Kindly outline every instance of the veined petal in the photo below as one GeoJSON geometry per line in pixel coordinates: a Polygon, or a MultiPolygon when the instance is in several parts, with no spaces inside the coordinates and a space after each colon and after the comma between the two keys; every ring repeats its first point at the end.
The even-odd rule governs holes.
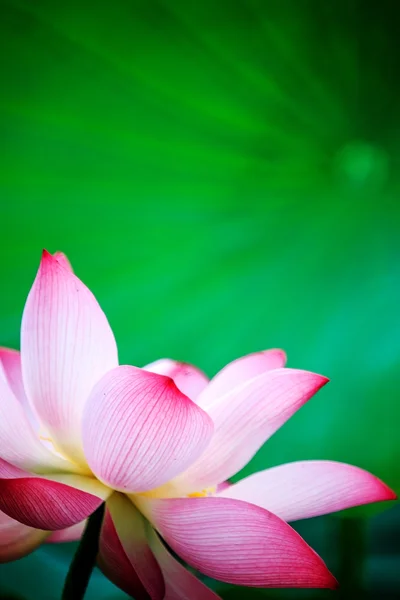
{"type": "Polygon", "coordinates": [[[198,399],[198,404],[206,410],[216,399],[231,391],[236,387],[257,376],[271,370],[284,367],[286,363],[286,355],[284,351],[279,349],[271,349],[265,351],[253,353],[235,360],[227,365],[213,377],[198,399]]]}
{"type": "Polygon", "coordinates": [[[212,437],[213,426],[210,417],[195,404],[180,392],[170,378],[145,371],[136,367],[122,366],[106,374],[95,387],[85,407],[83,422],[83,435],[85,454],[89,465],[98,478],[114,489],[126,492],[143,492],[163,484],[180,472],[184,471],[203,451],[212,437]]]}
{"type": "Polygon", "coordinates": [[[59,543],[79,541],[81,538],[87,523],[87,519],[81,522],[64,529],[59,530],[51,532],[50,536],[46,539],[46,543],[59,543]]]}
{"type": "Polygon", "coordinates": [[[26,393],[42,423],[58,447],[71,458],[82,461],[81,436],[81,417],[84,404],[93,386],[103,374],[118,364],[117,351],[114,337],[107,320],[93,295],[65,264],[44,251],[39,270],[25,305],[21,330],[21,347],[22,371],[26,393]]]}
{"type": "Polygon", "coordinates": [[[107,577],[128,594],[133,596],[138,600],[163,600],[165,592],[164,580],[159,566],[147,542],[144,518],[129,500],[121,494],[114,493],[107,502],[107,509],[102,527],[99,548],[99,566],[107,577]]]}
{"type": "Polygon", "coordinates": [[[4,377],[16,399],[20,402],[29,421],[34,431],[37,432],[40,430],[40,425],[36,417],[33,412],[25,393],[22,376],[22,370],[20,352],[16,350],[2,347],[0,349],[0,377],[3,372],[4,377]]]}
{"type": "Polygon", "coordinates": [[[110,495],[111,490],[102,485],[98,480],[78,475],[52,475],[44,478],[26,473],[2,462],[0,476],[0,510],[12,518],[28,526],[46,530],[56,530],[63,529],[80,522],[91,514],[110,495]]]}
{"type": "Polygon", "coordinates": [[[184,473],[170,483],[170,487],[180,491],[178,495],[216,485],[228,479],[245,466],[259,449],[286,421],[329,380],[325,377],[306,371],[283,368],[269,371],[252,379],[216,400],[206,409],[214,422],[215,431],[211,442],[200,458],[184,473]]]}
{"type": "Polygon", "coordinates": [[[309,518],[365,504],[396,499],[396,494],[380,480],[368,472],[354,466],[332,461],[300,461],[279,466],[252,475],[244,479],[220,492],[220,496],[246,501],[257,505],[269,510],[286,521],[309,518]]]}
{"type": "Polygon", "coordinates": [[[0,457],[7,462],[25,470],[40,473],[48,473],[56,471],[62,471],[69,472],[80,471],[80,468],[71,462],[63,459],[49,450],[41,443],[30,422],[21,403],[17,400],[7,382],[5,377],[0,376],[0,457]]]}
{"type": "Polygon", "coordinates": [[[210,577],[233,584],[255,587],[336,587],[336,582],[322,560],[289,525],[270,512],[249,503],[218,497],[206,498],[181,498],[158,500],[141,500],[140,507],[172,549],[190,565],[210,577]]]}
{"type": "Polygon", "coordinates": [[[147,536],[153,553],[157,560],[163,574],[165,583],[165,593],[164,600],[221,600],[219,596],[206,586],[175,559],[160,540],[158,536],[151,526],[148,526],[148,532],[147,536]]]}
{"type": "Polygon", "coordinates": [[[48,537],[48,532],[29,527],[18,522],[0,511],[0,563],[12,561],[27,555],[39,546],[48,537]]]}
{"type": "Polygon", "coordinates": [[[208,377],[199,369],[189,364],[168,359],[161,359],[143,367],[145,370],[167,376],[174,380],[174,382],[180,391],[194,401],[206,387],[209,381],[208,377]]]}
{"type": "Polygon", "coordinates": [[[23,385],[21,363],[20,353],[16,350],[2,347],[0,347],[0,369],[2,368],[6,380],[12,392],[19,402],[25,407],[28,403],[23,385]]]}

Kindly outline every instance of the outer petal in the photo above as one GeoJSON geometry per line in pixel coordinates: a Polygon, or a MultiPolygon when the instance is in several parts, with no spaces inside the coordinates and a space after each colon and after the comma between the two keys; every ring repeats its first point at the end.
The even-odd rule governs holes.
{"type": "Polygon", "coordinates": [[[25,473],[6,465],[2,462],[0,476],[0,509],[9,516],[26,525],[45,530],[59,530],[78,523],[90,515],[112,492],[97,480],[77,475],[55,475],[44,478],[25,473]]]}
{"type": "Polygon", "coordinates": [[[290,526],[273,514],[249,503],[217,497],[206,498],[181,498],[145,501],[143,509],[171,548],[189,564],[210,577],[233,584],[256,587],[335,587],[336,583],[323,561],[290,526]]]}
{"type": "Polygon", "coordinates": [[[286,421],[329,380],[325,377],[305,371],[284,368],[270,371],[252,379],[221,397],[206,409],[214,421],[215,432],[211,443],[198,461],[183,474],[175,479],[173,485],[180,493],[202,489],[224,482],[245,466],[266,440],[282,426],[286,421]]]}
{"type": "Polygon", "coordinates": [[[206,586],[196,577],[192,574],[175,559],[166,548],[152,528],[148,526],[148,539],[152,550],[161,568],[164,578],[166,591],[164,600],[220,600],[219,596],[206,586]]]}
{"type": "Polygon", "coordinates": [[[3,376],[16,399],[20,402],[29,421],[34,431],[39,433],[40,427],[39,423],[34,415],[31,407],[25,393],[22,377],[22,371],[20,354],[17,350],[1,347],[0,348],[0,378],[3,376]]]}
{"type": "Polygon", "coordinates": [[[195,401],[198,396],[206,387],[209,381],[208,377],[199,369],[189,364],[168,359],[161,359],[143,367],[145,370],[162,375],[168,376],[173,379],[175,384],[181,392],[187,396],[192,400],[195,401]]]}
{"type": "Polygon", "coordinates": [[[26,470],[41,473],[47,473],[57,471],[78,471],[78,467],[72,463],[54,454],[43,445],[31,425],[21,403],[15,398],[4,376],[0,376],[0,457],[16,466],[26,470]]]}
{"type": "Polygon", "coordinates": [[[284,367],[286,363],[286,355],[284,351],[279,349],[272,349],[270,350],[253,353],[235,360],[227,365],[214,376],[207,387],[202,393],[198,400],[198,404],[207,410],[207,409],[215,400],[247,381],[270,370],[284,367]]]}
{"type": "Polygon", "coordinates": [[[67,454],[76,459],[82,459],[81,444],[81,417],[83,406],[93,386],[104,373],[118,364],[116,344],[112,332],[105,316],[91,292],[66,266],[44,250],[39,270],[27,300],[22,320],[21,339],[22,370],[26,392],[41,421],[59,447],[67,454]]]}
{"type": "Polygon", "coordinates": [[[0,347],[0,369],[2,368],[6,380],[14,395],[22,405],[26,408],[28,404],[23,384],[20,353],[16,350],[2,347],[0,347]]]}
{"type": "Polygon", "coordinates": [[[250,502],[269,510],[286,521],[313,517],[364,504],[395,499],[397,495],[380,480],[368,472],[356,467],[341,463],[330,461],[299,461],[272,468],[252,475],[225,489],[219,495],[229,498],[233,498],[250,502]]]}
{"type": "Polygon", "coordinates": [[[48,538],[46,539],[46,543],[59,543],[79,541],[81,538],[87,523],[87,519],[81,522],[69,527],[65,529],[59,530],[52,532],[48,538]]]}
{"type": "Polygon", "coordinates": [[[144,518],[127,498],[117,493],[112,495],[107,504],[107,510],[103,524],[100,540],[99,565],[107,577],[128,594],[132,595],[138,600],[160,600],[164,599],[165,589],[164,580],[158,564],[147,542],[144,518]]]}
{"type": "Polygon", "coordinates": [[[209,442],[213,431],[211,418],[195,404],[180,392],[170,378],[145,371],[134,367],[125,366],[117,368],[105,375],[92,392],[85,409],[83,423],[84,448],[88,463],[97,477],[113,488],[128,492],[142,492],[161,485],[189,466],[203,451],[209,442]]]}
{"type": "Polygon", "coordinates": [[[16,560],[30,553],[44,541],[48,535],[48,532],[28,527],[12,519],[0,511],[0,563],[16,560]]]}

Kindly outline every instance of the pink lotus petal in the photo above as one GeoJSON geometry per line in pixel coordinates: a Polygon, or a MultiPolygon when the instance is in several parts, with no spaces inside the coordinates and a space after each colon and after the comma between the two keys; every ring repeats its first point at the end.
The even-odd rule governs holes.
{"type": "Polygon", "coordinates": [[[207,376],[199,369],[189,364],[168,359],[161,359],[143,367],[145,370],[162,375],[168,376],[173,379],[175,384],[181,392],[187,396],[192,400],[195,401],[198,396],[207,385],[209,380],[207,376]]]}
{"type": "Polygon", "coordinates": [[[270,512],[249,503],[218,497],[206,498],[181,498],[143,501],[140,507],[145,513],[172,549],[191,566],[211,577],[232,584],[255,587],[302,587],[335,588],[337,583],[322,560],[289,525],[270,512]]]}
{"type": "Polygon", "coordinates": [[[81,417],[84,404],[93,386],[104,373],[118,364],[117,351],[113,334],[105,316],[91,292],[66,266],[44,250],[40,267],[24,309],[21,331],[21,350],[23,378],[26,392],[42,423],[56,443],[65,453],[76,460],[82,460],[81,441],[81,417]]]}
{"type": "Polygon", "coordinates": [[[16,350],[2,347],[4,348],[0,348],[0,377],[3,372],[4,377],[16,399],[20,402],[29,421],[35,433],[38,433],[40,429],[40,425],[25,394],[22,377],[22,370],[20,353],[16,350]]]}
{"type": "Polygon", "coordinates": [[[73,270],[70,262],[65,254],[61,252],[58,251],[53,254],[53,256],[57,261],[58,263],[68,270],[72,272],[73,272],[73,270]]]}
{"type": "Polygon", "coordinates": [[[198,400],[198,404],[205,409],[217,399],[227,393],[231,392],[234,388],[259,375],[271,370],[284,367],[286,362],[286,355],[284,351],[279,349],[272,349],[270,350],[253,353],[235,360],[227,365],[212,378],[208,386],[202,393],[198,400]]]}
{"type": "Polygon", "coordinates": [[[20,353],[16,350],[0,347],[0,365],[2,366],[6,380],[12,392],[19,402],[25,407],[28,403],[25,393],[22,378],[21,362],[20,353]]]}
{"type": "Polygon", "coordinates": [[[206,586],[175,559],[166,548],[159,538],[155,531],[150,526],[148,529],[148,539],[152,550],[158,562],[165,580],[165,595],[164,600],[221,600],[219,596],[206,586]]]}
{"type": "Polygon", "coordinates": [[[133,596],[138,600],[160,600],[164,599],[165,589],[164,580],[158,564],[147,542],[144,518],[126,497],[117,493],[112,495],[107,504],[107,509],[102,528],[100,541],[99,564],[105,575],[119,587],[127,593],[133,596]]]}
{"type": "Polygon", "coordinates": [[[39,546],[48,537],[48,532],[28,527],[11,518],[0,511],[0,563],[3,563],[15,560],[27,555],[39,546]]]}
{"type": "MultiPolygon", "coordinates": [[[[228,481],[223,481],[225,482],[219,483],[216,487],[216,493],[218,494],[223,492],[227,489],[231,487],[233,484],[228,481]]],[[[220,494],[223,495],[225,494],[220,494]]]]}
{"type": "Polygon", "coordinates": [[[56,530],[63,529],[80,522],[91,514],[112,492],[95,479],[77,475],[55,475],[44,478],[19,472],[11,467],[8,474],[1,468],[0,491],[0,510],[12,518],[28,526],[46,530],[56,530]]]}
{"type": "Polygon", "coordinates": [[[57,471],[75,471],[79,469],[76,465],[56,455],[43,446],[31,425],[21,403],[17,400],[7,382],[5,377],[0,376],[0,457],[4,460],[25,470],[40,473],[47,473],[57,471]]]}
{"type": "Polygon", "coordinates": [[[309,518],[364,504],[396,499],[395,493],[376,477],[359,468],[345,464],[331,461],[300,461],[279,466],[252,475],[220,492],[221,496],[250,502],[269,510],[286,521],[309,518]]]}
{"type": "Polygon", "coordinates": [[[210,417],[195,404],[180,392],[170,378],[145,371],[134,367],[122,366],[108,373],[95,387],[86,405],[83,420],[83,434],[85,453],[89,465],[98,478],[115,489],[126,492],[143,492],[161,485],[189,466],[204,450],[212,436],[213,426],[210,417]]]}
{"type": "Polygon", "coordinates": [[[183,474],[175,479],[172,485],[181,493],[195,491],[216,485],[228,479],[245,466],[259,449],[286,421],[329,380],[325,377],[305,371],[284,368],[272,370],[250,380],[214,402],[207,410],[214,422],[215,430],[213,438],[207,449],[196,463],[183,474]]]}
{"type": "Polygon", "coordinates": [[[9,479],[21,477],[31,476],[35,476],[22,469],[11,464],[0,458],[0,479],[9,479]]]}
{"type": "Polygon", "coordinates": [[[137,574],[124,551],[112,521],[110,514],[106,511],[102,527],[99,545],[99,552],[97,560],[99,568],[108,579],[118,587],[129,595],[138,600],[149,600],[149,597],[137,574]]]}
{"type": "Polygon", "coordinates": [[[87,524],[87,520],[81,522],[64,529],[53,531],[50,535],[46,540],[46,543],[59,543],[79,541],[81,538],[87,524]]]}

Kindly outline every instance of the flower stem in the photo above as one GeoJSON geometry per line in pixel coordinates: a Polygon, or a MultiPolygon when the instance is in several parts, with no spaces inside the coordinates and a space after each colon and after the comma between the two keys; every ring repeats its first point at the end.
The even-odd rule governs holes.
{"type": "Polygon", "coordinates": [[[83,600],[92,572],[95,565],[99,547],[99,536],[104,514],[105,507],[104,502],[89,518],[85,529],[77,550],[71,563],[65,582],[61,600],[83,600]]]}
{"type": "Polygon", "coordinates": [[[338,573],[338,578],[340,586],[339,590],[344,597],[360,597],[363,592],[363,573],[365,565],[366,547],[366,525],[365,520],[357,517],[339,518],[339,547],[340,559],[338,573]]]}

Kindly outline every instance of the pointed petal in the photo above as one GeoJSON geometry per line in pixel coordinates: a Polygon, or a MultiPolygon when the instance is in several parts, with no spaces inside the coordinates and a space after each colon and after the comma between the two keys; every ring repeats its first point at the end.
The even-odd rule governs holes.
{"type": "Polygon", "coordinates": [[[0,563],[12,561],[27,555],[39,546],[48,537],[48,532],[28,527],[11,518],[0,511],[0,563]]]}
{"type": "Polygon", "coordinates": [[[190,565],[210,577],[232,584],[255,587],[336,587],[335,580],[322,560],[289,525],[270,512],[249,503],[217,497],[206,498],[182,498],[142,501],[148,517],[172,549],[190,565]]]}
{"type": "Polygon", "coordinates": [[[82,459],[81,446],[81,417],[83,406],[93,386],[104,373],[118,364],[115,340],[106,318],[93,295],[73,273],[50,254],[44,251],[40,267],[24,309],[21,331],[21,350],[23,378],[26,392],[42,423],[56,443],[66,454],[77,460],[82,459]]]}
{"type": "Polygon", "coordinates": [[[127,593],[133,596],[138,600],[160,600],[164,599],[165,589],[164,580],[158,564],[147,542],[144,518],[129,500],[122,494],[114,493],[107,502],[107,509],[102,528],[100,540],[99,563],[104,574],[119,587],[127,593]]]}
{"type": "Polygon", "coordinates": [[[185,491],[194,491],[216,485],[228,479],[245,466],[259,449],[286,421],[329,380],[325,377],[305,371],[285,368],[273,370],[252,379],[221,397],[206,409],[214,422],[215,431],[211,442],[199,460],[183,474],[174,480],[173,485],[180,491],[180,495],[185,491]]]}
{"type": "Polygon", "coordinates": [[[4,377],[0,376],[0,458],[30,472],[47,473],[57,471],[73,471],[80,470],[77,466],[66,460],[57,456],[43,445],[31,425],[21,403],[16,399],[4,377]]]}
{"type": "Polygon", "coordinates": [[[206,586],[196,577],[191,573],[172,556],[153,529],[149,525],[148,530],[148,539],[152,550],[156,558],[164,576],[166,593],[165,594],[164,600],[221,600],[219,596],[206,586]]]}
{"type": "Polygon", "coordinates": [[[263,471],[250,476],[222,491],[219,495],[226,497],[250,502],[269,510],[286,521],[290,521],[318,516],[352,507],[370,503],[396,499],[396,494],[377,478],[366,471],[350,465],[331,461],[300,461],[286,464],[263,471]]]}
{"type": "Polygon", "coordinates": [[[85,528],[87,524],[87,519],[81,522],[64,529],[53,531],[50,535],[46,540],[46,543],[59,543],[79,541],[81,538],[85,528]]]}
{"type": "Polygon", "coordinates": [[[208,386],[202,393],[198,400],[198,404],[206,410],[208,406],[221,396],[231,391],[236,387],[257,376],[271,370],[284,367],[286,362],[286,355],[284,351],[279,349],[272,349],[264,351],[253,353],[235,360],[227,365],[212,378],[208,386]]]}
{"type": "Polygon", "coordinates": [[[170,377],[181,392],[187,396],[192,400],[195,401],[198,396],[206,387],[209,381],[208,377],[199,369],[189,364],[168,359],[161,359],[143,367],[147,371],[170,377]]]}
{"type": "Polygon", "coordinates": [[[85,453],[89,465],[98,478],[115,489],[126,492],[142,492],[159,486],[187,468],[204,450],[212,436],[213,426],[210,417],[195,404],[180,392],[170,378],[133,367],[122,366],[106,374],[94,389],[86,405],[83,420],[83,434],[85,453]]]}
{"type": "MultiPolygon", "coordinates": [[[[233,484],[228,481],[223,481],[225,482],[219,483],[216,487],[216,493],[219,494],[219,493],[224,491],[232,486],[233,484]]],[[[220,494],[223,495],[225,494],[220,494]]]]}
{"type": "Polygon", "coordinates": [[[73,272],[73,270],[70,262],[65,254],[59,251],[58,251],[53,254],[53,256],[57,261],[58,263],[68,270],[72,272],[73,272]]]}
{"type": "Polygon", "coordinates": [[[12,518],[28,526],[46,530],[59,530],[78,523],[89,516],[110,494],[111,490],[102,485],[99,481],[78,475],[52,475],[45,478],[10,469],[8,475],[2,472],[1,477],[10,477],[0,479],[0,510],[12,518]]]}

